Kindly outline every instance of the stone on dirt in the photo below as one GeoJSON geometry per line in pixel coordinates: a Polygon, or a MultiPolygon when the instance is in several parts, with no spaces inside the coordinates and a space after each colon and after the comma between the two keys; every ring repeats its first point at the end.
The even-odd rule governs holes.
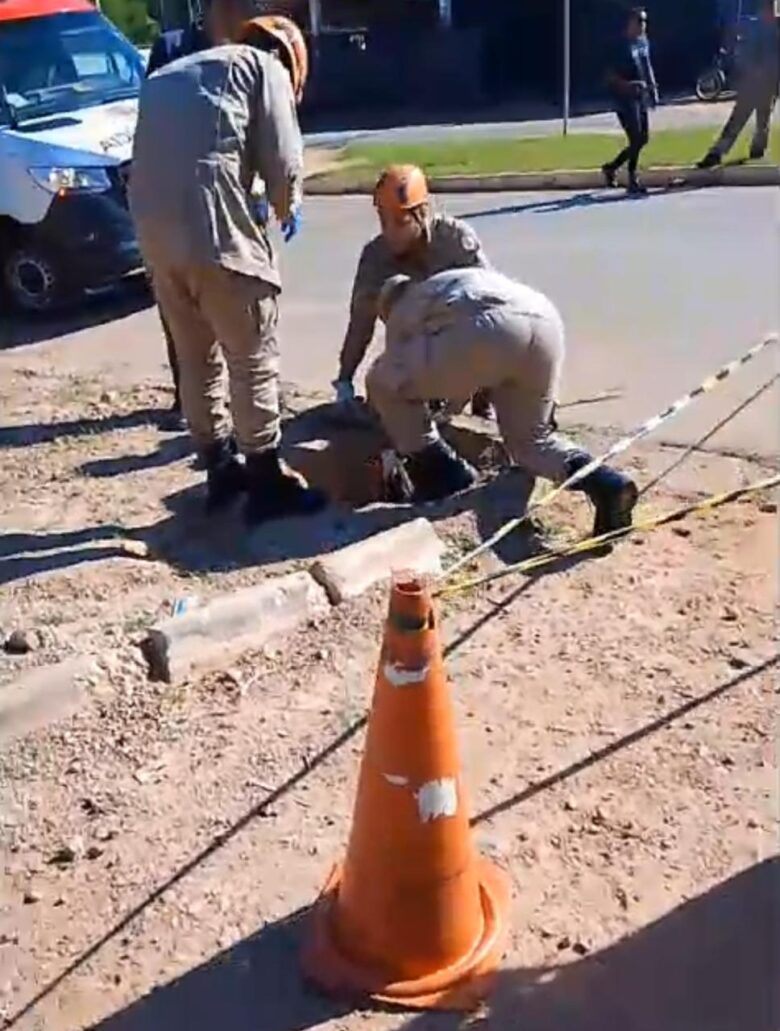
{"type": "Polygon", "coordinates": [[[24,655],[34,650],[37,646],[39,642],[39,638],[34,630],[16,629],[9,636],[5,642],[4,649],[7,654],[16,655],[24,655]]]}
{"type": "Polygon", "coordinates": [[[86,697],[87,680],[93,669],[93,661],[85,657],[77,657],[57,664],[33,669],[0,689],[0,744],[76,713],[86,697]]]}
{"type": "Polygon", "coordinates": [[[167,619],[152,627],[143,647],[153,677],[170,683],[182,680],[196,669],[201,672],[232,660],[245,651],[262,648],[272,639],[289,633],[329,608],[325,592],[305,571],[269,580],[263,584],[220,597],[181,616],[167,619]]]}
{"type": "Polygon", "coordinates": [[[420,518],[371,537],[326,556],[320,557],[312,567],[312,575],[325,589],[331,601],[335,604],[357,597],[376,584],[387,579],[395,572],[410,572],[420,574],[437,574],[441,572],[441,561],[444,545],[428,520],[420,518]]]}

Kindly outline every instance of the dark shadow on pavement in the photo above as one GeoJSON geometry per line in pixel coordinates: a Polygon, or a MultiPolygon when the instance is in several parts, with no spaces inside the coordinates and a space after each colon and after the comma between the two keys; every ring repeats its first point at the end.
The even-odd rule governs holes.
{"type": "Polygon", "coordinates": [[[425,1014],[408,1020],[402,1031],[521,1031],[775,1031],[780,1024],[780,980],[778,976],[779,866],[777,858],[770,858],[741,872],[606,949],[566,966],[502,971],[498,976],[485,1015],[466,1023],[462,1016],[425,1014]]]}
{"type": "Polygon", "coordinates": [[[645,195],[637,197],[628,195],[624,189],[608,191],[575,193],[569,196],[543,201],[534,201],[518,205],[504,206],[459,213],[459,217],[469,220],[506,215],[515,215],[529,213],[539,214],[554,213],[624,202],[628,203],[643,202],[666,193],[666,190],[652,191],[645,195]]]}
{"type": "Polygon", "coordinates": [[[132,412],[96,418],[88,418],[50,423],[39,423],[14,426],[0,426],[0,447],[21,448],[55,441],[63,438],[85,436],[147,426],[158,426],[170,417],[170,413],[162,409],[140,409],[132,412]]]}
{"type": "Polygon", "coordinates": [[[298,955],[306,911],[301,910],[285,920],[266,925],[262,930],[169,984],[159,988],[121,1012],[94,1026],[92,1031],[216,1031],[221,1028],[225,1031],[307,1031],[348,1013],[351,1007],[334,1003],[308,990],[299,973],[298,955]]]}
{"type": "Polygon", "coordinates": [[[136,276],[101,294],[81,299],[70,307],[48,314],[14,314],[0,320],[0,350],[21,347],[55,339],[80,331],[109,323],[147,309],[155,303],[144,276],[136,276]]]}

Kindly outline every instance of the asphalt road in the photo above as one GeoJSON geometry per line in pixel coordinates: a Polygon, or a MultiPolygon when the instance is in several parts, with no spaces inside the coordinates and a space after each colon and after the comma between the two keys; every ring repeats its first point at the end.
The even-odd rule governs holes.
{"type": "MultiPolygon", "coordinates": [[[[773,189],[729,189],[651,196],[641,201],[625,200],[621,193],[478,195],[447,199],[446,209],[470,219],[496,266],[548,293],[562,309],[569,332],[569,354],[563,391],[563,401],[618,388],[625,392],[621,401],[579,410],[577,420],[603,426],[632,427],[693,386],[724,361],[743,352],[757,337],[778,327],[780,267],[777,232],[777,194],[773,189]]],[[[374,229],[374,212],[367,198],[311,199],[302,236],[283,250],[282,351],[284,379],[325,387],[335,374],[353,274],[360,247],[374,229]]],[[[80,313],[82,326],[26,323],[6,326],[0,366],[42,360],[78,372],[105,372],[126,381],[164,377],[164,348],[154,310],[139,310],[93,327],[85,323],[116,316],[117,308],[99,304],[80,313]],[[40,343],[23,345],[38,336],[40,343]]],[[[771,352],[667,428],[663,440],[689,442],[768,377],[778,364],[771,352]]],[[[719,447],[767,455],[778,452],[777,396],[767,395],[717,438],[719,447]]]]}

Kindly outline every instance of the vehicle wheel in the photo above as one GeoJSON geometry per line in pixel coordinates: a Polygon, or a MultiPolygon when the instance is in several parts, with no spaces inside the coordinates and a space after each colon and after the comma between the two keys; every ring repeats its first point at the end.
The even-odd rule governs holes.
{"type": "Polygon", "coordinates": [[[29,312],[42,312],[51,310],[61,298],[62,292],[59,271],[50,257],[43,250],[22,244],[14,246],[2,258],[2,272],[3,284],[13,304],[20,309],[29,312]]]}
{"type": "Polygon", "coordinates": [[[698,79],[696,85],[696,94],[699,100],[706,102],[713,102],[717,100],[723,91],[726,85],[725,76],[722,70],[715,68],[711,68],[704,72],[698,79]]]}

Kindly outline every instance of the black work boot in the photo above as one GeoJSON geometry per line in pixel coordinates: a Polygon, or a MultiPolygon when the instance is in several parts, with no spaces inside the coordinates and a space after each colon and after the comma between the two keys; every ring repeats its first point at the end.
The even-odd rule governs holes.
{"type": "MultiPolygon", "coordinates": [[[[572,490],[585,492],[596,508],[593,536],[598,537],[619,529],[623,529],[632,525],[632,515],[638,499],[638,490],[635,483],[623,473],[608,466],[601,466],[573,486],[572,490]]],[[[592,461],[591,456],[583,452],[578,452],[571,457],[567,464],[567,473],[569,477],[592,461]]]]}
{"type": "Polygon", "coordinates": [[[201,456],[207,471],[207,496],[206,507],[207,513],[212,514],[225,509],[241,493],[247,490],[247,469],[237,458],[237,446],[231,437],[214,443],[204,450],[201,456]]]}
{"type": "Polygon", "coordinates": [[[631,177],[628,184],[627,191],[627,196],[637,197],[646,196],[648,193],[648,188],[636,177],[631,177]]]}
{"type": "Polygon", "coordinates": [[[327,507],[328,499],[324,492],[307,486],[301,477],[283,466],[278,451],[274,449],[260,454],[247,456],[247,467],[249,495],[245,512],[245,521],[250,527],[286,516],[313,515],[327,507]]]}
{"type": "Polygon", "coordinates": [[[612,164],[606,163],[600,168],[607,188],[615,188],[617,185],[616,170],[612,164]]]}
{"type": "Polygon", "coordinates": [[[477,480],[477,472],[443,440],[438,440],[404,459],[406,470],[414,489],[413,501],[418,502],[441,500],[473,486],[477,480]]]}
{"type": "Polygon", "coordinates": [[[721,156],[716,152],[709,151],[697,164],[696,167],[701,170],[706,170],[718,167],[721,163],[721,156]]]}

